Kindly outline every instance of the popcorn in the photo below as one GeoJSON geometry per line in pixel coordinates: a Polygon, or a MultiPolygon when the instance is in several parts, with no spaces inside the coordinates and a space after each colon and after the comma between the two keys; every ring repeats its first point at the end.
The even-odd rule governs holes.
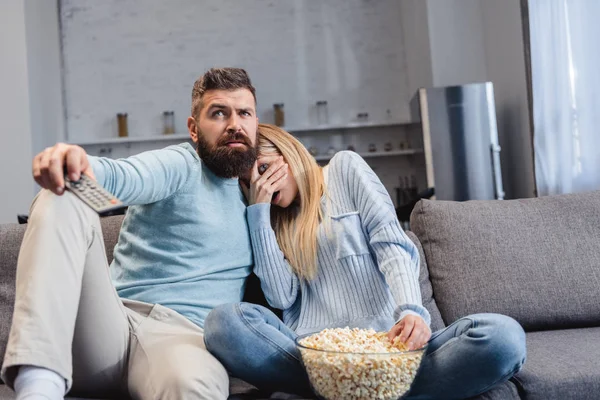
{"type": "Polygon", "coordinates": [[[302,359],[314,390],[321,396],[328,400],[347,399],[397,399],[409,390],[418,370],[424,351],[423,349],[409,352],[405,344],[396,338],[392,344],[387,337],[387,332],[376,332],[372,329],[345,328],[327,329],[299,340],[302,359]]]}

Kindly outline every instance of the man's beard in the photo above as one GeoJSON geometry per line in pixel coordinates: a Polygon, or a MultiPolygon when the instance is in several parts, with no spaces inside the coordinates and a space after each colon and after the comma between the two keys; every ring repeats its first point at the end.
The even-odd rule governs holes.
{"type": "Polygon", "coordinates": [[[250,140],[246,135],[239,133],[229,134],[220,138],[214,146],[210,145],[201,134],[198,134],[198,140],[197,153],[210,170],[216,175],[223,178],[231,178],[245,176],[254,164],[257,158],[257,148],[251,144],[250,140]],[[243,142],[247,148],[239,147],[228,147],[226,143],[233,140],[243,142]]]}

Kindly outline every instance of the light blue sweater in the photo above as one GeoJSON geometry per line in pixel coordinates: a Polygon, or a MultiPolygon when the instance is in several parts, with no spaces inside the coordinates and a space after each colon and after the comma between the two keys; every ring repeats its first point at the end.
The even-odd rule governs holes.
{"type": "Polygon", "coordinates": [[[124,220],[111,267],[111,275],[120,297],[151,303],[158,303],[179,312],[201,327],[209,311],[217,305],[241,301],[247,277],[251,271],[252,263],[250,239],[246,221],[247,204],[239,187],[238,179],[225,179],[217,177],[206,167],[190,144],[185,143],[119,160],[89,157],[98,182],[130,207],[124,220]]]}
{"type": "Polygon", "coordinates": [[[318,273],[314,280],[308,281],[298,279],[280,250],[270,223],[270,203],[256,204],[248,207],[248,219],[255,261],[255,272],[260,279],[263,290],[270,305],[283,310],[284,323],[300,335],[315,332],[330,327],[349,327],[373,328],[379,331],[389,330],[393,324],[408,314],[420,315],[429,325],[431,317],[422,304],[418,280],[419,272],[419,255],[416,247],[400,227],[393,204],[385,188],[372,170],[357,153],[344,151],[336,154],[324,171],[327,191],[321,202],[326,221],[331,217],[328,235],[322,222],[319,228],[317,257],[318,273]]]}

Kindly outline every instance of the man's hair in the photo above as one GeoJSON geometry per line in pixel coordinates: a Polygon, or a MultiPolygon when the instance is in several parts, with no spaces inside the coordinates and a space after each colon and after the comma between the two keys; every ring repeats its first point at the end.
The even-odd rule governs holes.
{"type": "Polygon", "coordinates": [[[199,112],[202,106],[202,98],[207,91],[214,90],[225,90],[248,89],[252,94],[256,104],[256,98],[255,89],[252,85],[249,77],[246,71],[240,68],[212,68],[195,81],[192,91],[192,107],[191,112],[192,117],[197,118],[199,112]]]}

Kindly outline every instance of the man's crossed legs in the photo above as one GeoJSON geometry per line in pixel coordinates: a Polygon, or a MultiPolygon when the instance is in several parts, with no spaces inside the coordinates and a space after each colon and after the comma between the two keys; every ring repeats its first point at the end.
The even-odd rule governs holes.
{"type": "Polygon", "coordinates": [[[2,371],[2,378],[12,388],[20,366],[26,365],[45,368],[58,374],[65,380],[66,390],[78,395],[111,396],[129,395],[135,399],[226,399],[228,394],[229,382],[225,368],[205,350],[203,330],[179,314],[163,306],[119,299],[110,277],[99,217],[70,192],[57,196],[44,189],[36,198],[31,208],[29,222],[20,252],[17,271],[17,292],[12,326],[2,371]]]}

